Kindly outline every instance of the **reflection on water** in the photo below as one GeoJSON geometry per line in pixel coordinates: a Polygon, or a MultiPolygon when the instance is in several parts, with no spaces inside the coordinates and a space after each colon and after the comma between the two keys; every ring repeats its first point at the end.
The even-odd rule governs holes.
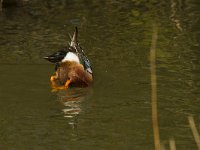
{"type": "Polygon", "coordinates": [[[175,17],[177,17],[177,13],[178,9],[177,11],[178,7],[180,9],[182,7],[180,2],[180,4],[179,5],[181,6],[178,6],[177,5],[178,2],[174,0],[171,0],[171,7],[170,5],[171,9],[171,16],[170,17],[173,23],[174,21],[176,28],[180,30],[180,31],[184,31],[183,30],[180,20],[175,17]]]}
{"type": "Polygon", "coordinates": [[[57,94],[59,100],[64,107],[63,109],[62,107],[62,111],[63,113],[65,118],[67,118],[69,126],[70,124],[72,128],[72,129],[76,129],[75,128],[77,124],[77,120],[78,116],[81,112],[81,102],[88,99],[91,96],[92,92],[92,88],[90,87],[86,88],[70,88],[66,90],[59,91],[57,94]]]}

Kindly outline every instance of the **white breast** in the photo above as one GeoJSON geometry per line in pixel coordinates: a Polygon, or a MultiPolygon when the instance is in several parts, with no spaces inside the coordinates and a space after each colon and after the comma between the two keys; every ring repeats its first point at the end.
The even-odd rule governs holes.
{"type": "Polygon", "coordinates": [[[78,56],[72,52],[68,52],[67,54],[62,61],[62,62],[69,61],[74,61],[78,63],[80,63],[78,56]]]}

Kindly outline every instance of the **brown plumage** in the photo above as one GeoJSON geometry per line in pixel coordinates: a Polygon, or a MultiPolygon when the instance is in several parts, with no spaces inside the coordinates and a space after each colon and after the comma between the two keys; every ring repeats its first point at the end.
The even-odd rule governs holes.
{"type": "Polygon", "coordinates": [[[66,80],[70,80],[70,86],[82,86],[82,87],[91,85],[92,81],[92,75],[85,70],[84,69],[83,65],[80,64],[74,61],[66,61],[61,63],[60,62],[59,66],[56,71],[54,77],[55,80],[57,85],[66,85],[64,84],[68,81],[66,80]]]}

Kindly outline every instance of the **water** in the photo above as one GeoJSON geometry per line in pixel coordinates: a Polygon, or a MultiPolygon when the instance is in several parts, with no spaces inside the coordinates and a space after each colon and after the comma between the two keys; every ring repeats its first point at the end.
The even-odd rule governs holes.
{"type": "Polygon", "coordinates": [[[175,138],[177,150],[197,149],[188,121],[188,116],[193,115],[198,131],[200,119],[199,114],[200,87],[199,28],[199,4],[194,1],[149,2],[129,1],[98,1],[94,2],[84,1],[34,1],[29,1],[23,6],[4,8],[0,15],[0,82],[0,149],[16,150],[31,149],[35,150],[54,149],[60,150],[91,149],[120,149],[149,150],[154,149],[153,132],[151,118],[151,87],[149,63],[149,52],[151,44],[152,28],[153,23],[158,26],[157,56],[158,106],[158,120],[162,147],[169,148],[168,142],[171,137],[175,138]],[[87,88],[75,88],[57,92],[51,92],[49,78],[54,70],[54,66],[41,58],[59,49],[67,44],[68,34],[73,32],[74,26],[78,26],[80,31],[79,41],[90,59],[94,72],[94,86],[87,88]]]}

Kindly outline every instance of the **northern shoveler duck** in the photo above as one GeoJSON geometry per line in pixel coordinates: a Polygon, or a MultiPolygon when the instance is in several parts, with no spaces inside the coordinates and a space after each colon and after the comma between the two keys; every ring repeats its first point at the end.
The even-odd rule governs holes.
{"type": "Polygon", "coordinates": [[[87,86],[91,85],[91,84],[93,80],[93,74],[91,66],[89,61],[83,50],[77,41],[78,31],[77,27],[76,27],[72,39],[71,37],[71,42],[69,43],[69,47],[68,47],[63,50],[58,51],[51,55],[44,57],[44,58],[53,63],[55,63],[55,71],[54,75],[52,75],[50,79],[52,86],[53,89],[66,89],[70,86],[76,86],[80,87],[87,86]]]}

